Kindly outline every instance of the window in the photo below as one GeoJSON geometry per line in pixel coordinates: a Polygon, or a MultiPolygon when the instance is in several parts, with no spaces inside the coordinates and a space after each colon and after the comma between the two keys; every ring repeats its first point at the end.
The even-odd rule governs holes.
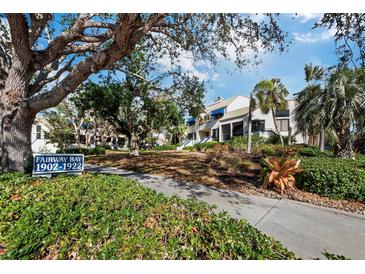
{"type": "Polygon", "coordinates": [[[213,129],[212,132],[212,139],[215,141],[219,141],[219,128],[215,128],[217,129],[213,129]]]}
{"type": "Polygon", "coordinates": [[[36,139],[41,139],[41,132],[42,130],[41,125],[37,125],[36,128],[36,139]]]}
{"type": "Polygon", "coordinates": [[[80,135],[80,140],[79,140],[81,144],[86,144],[86,136],[84,135],[80,135]]]}
{"type": "Polygon", "coordinates": [[[289,109],[285,109],[287,110],[279,110],[275,112],[275,116],[278,117],[289,117],[289,109]]]}
{"type": "Polygon", "coordinates": [[[289,129],[289,119],[276,119],[276,121],[278,128],[279,131],[288,131],[289,129]]]}
{"type": "Polygon", "coordinates": [[[225,115],[223,113],[219,113],[215,115],[212,115],[215,121],[216,120],[217,120],[223,117],[225,115]]]}
{"type": "Polygon", "coordinates": [[[252,123],[252,132],[266,131],[265,130],[265,120],[253,120],[252,123]]]}
{"type": "Polygon", "coordinates": [[[118,141],[117,142],[118,146],[124,146],[126,142],[126,140],[127,139],[123,138],[118,137],[118,141]]]}
{"type": "Polygon", "coordinates": [[[191,140],[196,140],[196,133],[195,132],[193,133],[189,133],[188,135],[188,139],[191,140]]]}
{"type": "Polygon", "coordinates": [[[205,132],[205,137],[209,137],[209,132],[205,132]]]}
{"type": "Polygon", "coordinates": [[[227,125],[222,125],[222,129],[223,141],[230,140],[231,138],[231,124],[225,124],[227,125]]]}
{"type": "Polygon", "coordinates": [[[238,123],[233,123],[232,126],[233,127],[232,131],[232,135],[235,136],[243,136],[243,122],[236,122],[238,123]]]}
{"type": "Polygon", "coordinates": [[[49,132],[45,131],[43,131],[44,136],[45,137],[43,138],[48,140],[49,138],[49,132]]]}

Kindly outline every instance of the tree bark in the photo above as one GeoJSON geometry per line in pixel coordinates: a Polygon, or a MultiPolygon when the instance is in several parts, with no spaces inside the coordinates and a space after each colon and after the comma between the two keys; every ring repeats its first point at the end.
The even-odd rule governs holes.
{"type": "Polygon", "coordinates": [[[3,121],[2,127],[1,160],[2,171],[16,171],[23,172],[30,171],[32,163],[31,139],[31,135],[32,125],[35,118],[35,114],[28,111],[19,109],[13,117],[6,117],[3,121]]]}
{"type": "Polygon", "coordinates": [[[252,108],[251,104],[252,98],[252,94],[250,97],[250,101],[248,117],[248,138],[247,149],[247,153],[250,154],[252,149],[252,108]]]}
{"type": "Polygon", "coordinates": [[[81,145],[80,142],[81,128],[80,130],[81,126],[81,122],[79,125],[74,121],[72,122],[75,132],[75,141],[78,148],[80,148],[81,145]]]}
{"type": "Polygon", "coordinates": [[[281,135],[276,122],[275,110],[273,109],[270,111],[272,112],[272,116],[274,123],[275,129],[280,139],[281,145],[284,146],[284,144],[283,137],[281,135]]]}
{"type": "Polygon", "coordinates": [[[137,157],[140,156],[139,151],[139,147],[137,135],[133,132],[131,133],[130,144],[130,155],[135,156],[133,157],[137,157]]]}
{"type": "Polygon", "coordinates": [[[289,147],[292,143],[291,141],[292,137],[292,129],[289,124],[288,133],[288,143],[289,147]]]}
{"type": "Polygon", "coordinates": [[[354,154],[352,142],[351,137],[350,129],[347,123],[343,122],[341,124],[337,125],[337,129],[336,132],[338,136],[338,142],[335,151],[336,158],[337,157],[344,159],[355,159],[355,154],[354,154]]]}
{"type": "Polygon", "coordinates": [[[325,129],[324,131],[323,127],[321,127],[320,136],[320,143],[319,148],[320,146],[320,151],[322,151],[322,153],[325,149],[325,129]]]}

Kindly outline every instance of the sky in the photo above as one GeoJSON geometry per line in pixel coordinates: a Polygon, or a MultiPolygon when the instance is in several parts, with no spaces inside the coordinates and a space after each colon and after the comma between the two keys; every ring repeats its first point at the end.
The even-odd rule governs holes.
{"type": "MultiPolygon", "coordinates": [[[[326,67],[332,66],[337,64],[337,58],[335,52],[335,45],[333,35],[333,30],[319,29],[312,30],[314,23],[320,19],[322,14],[306,13],[308,14],[280,14],[280,18],[279,23],[281,28],[288,33],[288,39],[291,40],[288,51],[281,53],[259,53],[262,62],[257,66],[251,66],[238,70],[233,61],[229,61],[222,59],[217,66],[206,65],[201,62],[195,64],[191,54],[185,53],[179,58],[179,63],[183,71],[198,76],[200,80],[205,81],[207,92],[205,98],[205,103],[208,104],[213,102],[218,97],[228,98],[233,96],[242,95],[248,96],[258,82],[265,79],[280,78],[285,85],[289,92],[288,98],[292,98],[294,93],[298,92],[303,89],[305,85],[304,76],[304,65],[309,63],[326,67]]],[[[260,21],[266,17],[261,14],[249,14],[255,21],[260,21]]],[[[161,59],[160,63],[167,68],[171,61],[166,59],[161,59]]],[[[94,80],[98,79],[97,75],[92,75],[89,79],[94,80]]],[[[60,20],[60,14],[54,15],[60,20]]],[[[47,44],[42,45],[46,48],[47,44]]]]}
{"type": "MultiPolygon", "coordinates": [[[[225,98],[240,95],[248,96],[258,82],[265,79],[280,78],[285,85],[289,92],[288,98],[292,98],[294,93],[298,92],[305,86],[304,73],[304,65],[309,63],[326,67],[337,64],[337,58],[335,52],[335,45],[332,30],[320,29],[313,30],[312,27],[317,20],[321,17],[321,14],[298,14],[293,21],[293,14],[280,14],[280,26],[288,33],[288,37],[292,42],[289,47],[288,51],[280,54],[274,53],[260,54],[262,63],[255,67],[247,67],[239,71],[233,62],[227,61],[223,61],[216,67],[196,65],[192,62],[191,58],[182,58],[182,66],[196,75],[202,80],[206,81],[207,92],[205,100],[208,104],[212,102],[219,96],[225,98]]],[[[260,17],[260,14],[255,16],[260,17]]]]}

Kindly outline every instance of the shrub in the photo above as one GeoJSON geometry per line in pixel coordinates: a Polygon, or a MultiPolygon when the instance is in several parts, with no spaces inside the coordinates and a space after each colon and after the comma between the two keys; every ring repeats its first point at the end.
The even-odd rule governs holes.
{"type": "Polygon", "coordinates": [[[276,156],[277,154],[276,149],[271,147],[265,147],[267,148],[263,148],[261,151],[263,155],[268,156],[276,156]]]}
{"type": "Polygon", "coordinates": [[[193,151],[194,149],[194,147],[192,146],[187,146],[182,149],[188,151],[193,151]]]}
{"type": "Polygon", "coordinates": [[[279,156],[279,153],[277,153],[277,147],[276,145],[268,144],[262,144],[258,146],[253,148],[254,152],[263,156],[279,156]]]}
{"type": "MultiPolygon", "coordinates": [[[[230,140],[226,142],[228,144],[234,149],[244,150],[247,149],[248,139],[248,135],[243,135],[245,136],[240,136],[234,137],[230,140]]],[[[253,133],[255,134],[252,134],[252,146],[255,146],[266,143],[266,139],[258,134],[257,133],[253,133]]]]}
{"type": "Polygon", "coordinates": [[[206,142],[197,144],[194,145],[194,150],[197,151],[206,151],[207,149],[211,149],[216,144],[218,144],[218,142],[214,141],[210,141],[206,142]]]}
{"type": "Polygon", "coordinates": [[[100,155],[105,154],[106,150],[104,147],[97,147],[93,148],[70,148],[62,150],[56,151],[59,153],[65,153],[76,154],[93,155],[100,155]]]}
{"type": "Polygon", "coordinates": [[[363,159],[353,160],[347,160],[335,158],[323,158],[325,157],[317,158],[312,157],[310,158],[302,158],[302,167],[305,171],[297,176],[297,186],[302,190],[330,197],[336,199],[341,199],[365,201],[365,169],[360,166],[363,164],[363,159]]]}
{"type": "Polygon", "coordinates": [[[116,176],[105,175],[61,176],[54,179],[33,179],[16,174],[0,174],[0,221],[0,242],[5,248],[4,253],[0,255],[0,259],[292,259],[296,256],[273,239],[260,232],[245,221],[232,218],[225,213],[214,213],[211,207],[204,203],[192,199],[183,200],[175,196],[168,198],[131,180],[116,176]]]}
{"type": "Polygon", "coordinates": [[[176,150],[179,145],[180,144],[164,144],[166,145],[156,146],[152,147],[152,150],[156,150],[160,151],[167,150],[176,150]]]}
{"type": "MultiPolygon", "coordinates": [[[[274,133],[270,135],[269,138],[266,139],[266,143],[269,144],[280,144],[280,139],[278,134],[274,133]]],[[[284,145],[287,145],[288,143],[288,136],[282,136],[283,138],[284,145]]],[[[292,136],[291,139],[292,144],[296,143],[296,140],[294,136],[292,136]]]]}
{"type": "Polygon", "coordinates": [[[290,160],[286,158],[278,158],[273,157],[264,159],[267,168],[262,169],[261,173],[266,175],[264,178],[264,187],[268,188],[272,185],[279,189],[282,195],[284,191],[289,188],[296,190],[295,183],[295,179],[294,175],[302,171],[299,167],[300,160],[292,159],[290,160]]]}
{"type": "Polygon", "coordinates": [[[298,153],[300,156],[315,157],[320,156],[320,151],[318,147],[310,146],[306,147],[304,147],[299,149],[298,153]]]}
{"type": "Polygon", "coordinates": [[[277,154],[278,155],[286,157],[290,157],[297,156],[300,149],[306,146],[307,145],[301,144],[295,144],[288,146],[289,145],[284,146],[278,145],[275,147],[277,154]]]}

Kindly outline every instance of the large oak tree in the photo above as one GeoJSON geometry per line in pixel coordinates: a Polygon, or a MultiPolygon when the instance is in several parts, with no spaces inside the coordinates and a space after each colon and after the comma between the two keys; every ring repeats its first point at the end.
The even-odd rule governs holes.
{"type": "Polygon", "coordinates": [[[268,14],[266,20],[256,23],[249,15],[227,14],[68,14],[64,15],[44,14],[9,14],[1,17],[0,70],[0,114],[2,170],[10,170],[23,171],[25,162],[31,157],[31,126],[37,113],[57,105],[91,75],[111,68],[115,62],[129,55],[138,43],[144,42],[160,56],[168,54],[175,61],[181,51],[190,51],[195,59],[214,63],[221,57],[226,58],[230,56],[233,48],[236,63],[240,67],[247,65],[252,59],[252,51],[257,53],[260,48],[271,51],[277,48],[282,51],[286,48],[285,40],[286,34],[282,32],[277,22],[277,16],[268,14]]]}

